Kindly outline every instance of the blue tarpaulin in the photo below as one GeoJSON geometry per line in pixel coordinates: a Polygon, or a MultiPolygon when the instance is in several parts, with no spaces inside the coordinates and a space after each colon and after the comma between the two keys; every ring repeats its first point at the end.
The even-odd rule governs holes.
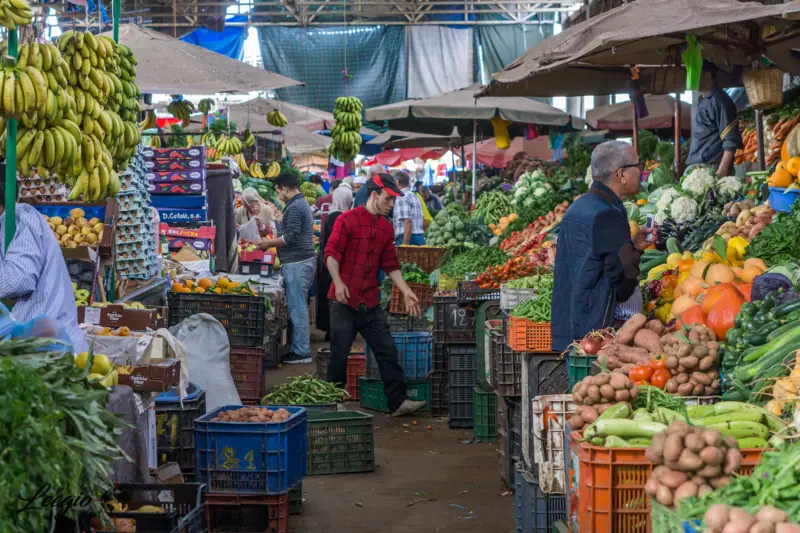
{"type": "MultiPolygon", "coordinates": [[[[218,53],[242,61],[244,53],[244,43],[247,37],[247,28],[244,26],[227,26],[220,32],[213,31],[202,27],[196,29],[190,33],[180,38],[182,41],[199,46],[218,53]]],[[[226,19],[226,23],[231,22],[246,22],[247,17],[243,16],[234,16],[226,19]]]]}

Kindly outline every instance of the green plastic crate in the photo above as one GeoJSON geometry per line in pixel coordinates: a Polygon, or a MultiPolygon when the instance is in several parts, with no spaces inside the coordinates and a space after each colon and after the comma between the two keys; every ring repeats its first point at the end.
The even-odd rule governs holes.
{"type": "Polygon", "coordinates": [[[474,440],[480,442],[495,442],[497,439],[497,397],[495,393],[485,391],[479,386],[473,387],[473,426],[474,440]]]}
{"type": "Polygon", "coordinates": [[[373,420],[371,415],[356,411],[341,411],[337,412],[326,412],[308,413],[307,424],[307,475],[339,474],[361,472],[371,472],[375,470],[373,420]]]}
{"type": "Polygon", "coordinates": [[[289,504],[289,514],[294,515],[301,514],[303,510],[303,498],[302,481],[296,485],[297,486],[288,492],[289,504]]]}
{"type": "MultiPolygon", "coordinates": [[[[359,400],[361,407],[368,409],[386,413],[389,412],[387,399],[384,392],[384,386],[382,380],[359,377],[359,400]]],[[[406,380],[405,383],[407,397],[412,400],[429,402],[429,403],[419,411],[430,411],[430,382],[427,380],[406,380]]]]}
{"type": "Polygon", "coordinates": [[[573,351],[571,351],[567,356],[567,364],[569,384],[569,390],[571,391],[575,384],[579,382],[591,374],[591,368],[593,364],[597,359],[597,356],[575,356],[573,351]]]}

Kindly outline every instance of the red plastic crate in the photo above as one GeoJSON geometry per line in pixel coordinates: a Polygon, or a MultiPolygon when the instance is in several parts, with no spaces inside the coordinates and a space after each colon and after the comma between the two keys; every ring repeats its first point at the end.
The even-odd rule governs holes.
{"type": "Polygon", "coordinates": [[[255,348],[233,347],[230,348],[230,365],[231,375],[233,379],[240,397],[243,403],[258,403],[263,395],[263,372],[264,348],[255,348]]]}
{"type": "Polygon", "coordinates": [[[355,355],[351,354],[348,358],[347,373],[347,380],[346,389],[350,396],[350,400],[358,400],[358,378],[364,376],[366,372],[366,355],[355,355]]]}
{"type": "Polygon", "coordinates": [[[275,496],[250,496],[207,494],[206,519],[209,533],[288,533],[289,497],[288,493],[275,496]]]}

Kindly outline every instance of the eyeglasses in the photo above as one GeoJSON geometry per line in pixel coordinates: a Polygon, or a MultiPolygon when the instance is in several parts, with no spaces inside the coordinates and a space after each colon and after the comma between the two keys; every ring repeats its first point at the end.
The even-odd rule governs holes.
{"type": "Polygon", "coordinates": [[[638,168],[640,172],[643,172],[645,168],[645,163],[641,161],[633,164],[624,165],[619,168],[623,170],[629,168],[638,168]]]}

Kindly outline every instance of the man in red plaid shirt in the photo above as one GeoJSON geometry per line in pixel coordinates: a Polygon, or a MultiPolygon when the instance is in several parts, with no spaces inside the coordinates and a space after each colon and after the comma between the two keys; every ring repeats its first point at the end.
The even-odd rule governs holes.
{"type": "Polygon", "coordinates": [[[347,380],[347,361],[354,337],[359,333],[363,336],[375,357],[382,378],[390,412],[395,416],[410,414],[424,407],[427,402],[409,400],[406,395],[403,373],[385,314],[381,308],[377,274],[379,268],[385,271],[402,293],[410,314],[417,316],[421,313],[419,300],[403,278],[394,245],[395,236],[392,223],[385,217],[391,212],[395,199],[403,195],[392,175],[380,173],[373,176],[367,183],[368,199],[366,205],[357,207],[340,215],[336,221],[325,246],[324,259],[333,281],[329,291],[331,350],[327,378],[329,382],[345,384],[347,380]]]}

